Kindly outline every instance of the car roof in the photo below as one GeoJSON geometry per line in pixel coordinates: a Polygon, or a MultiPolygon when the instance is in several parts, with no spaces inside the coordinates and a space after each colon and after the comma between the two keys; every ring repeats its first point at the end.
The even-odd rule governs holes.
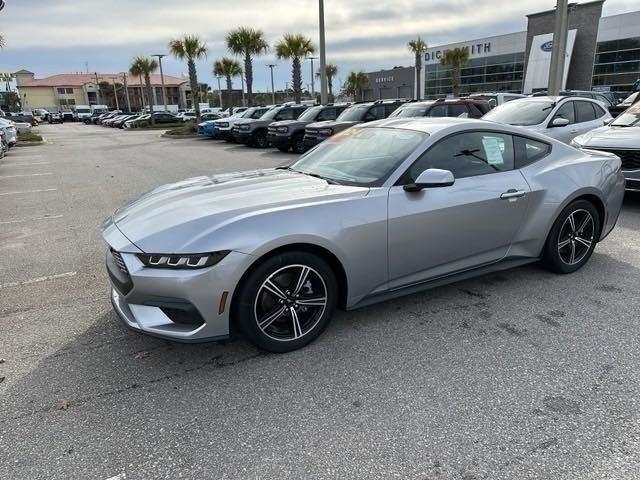
{"type": "Polygon", "coordinates": [[[506,125],[498,124],[491,122],[481,120],[455,117],[395,117],[362,124],[358,128],[369,128],[373,127],[394,128],[412,130],[423,132],[431,135],[441,130],[457,125],[465,124],[488,128],[504,127],[507,131],[506,125]]]}

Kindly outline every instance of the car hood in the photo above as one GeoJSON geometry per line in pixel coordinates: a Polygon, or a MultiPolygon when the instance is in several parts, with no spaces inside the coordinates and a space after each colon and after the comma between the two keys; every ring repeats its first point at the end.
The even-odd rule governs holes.
{"type": "Polygon", "coordinates": [[[314,129],[330,128],[337,129],[344,129],[363,122],[359,121],[342,121],[338,122],[338,121],[329,120],[327,121],[317,122],[307,125],[307,128],[314,129]]]}
{"type": "Polygon", "coordinates": [[[280,121],[271,123],[269,126],[272,127],[284,127],[282,126],[291,127],[302,127],[307,125],[311,122],[306,121],[292,120],[283,120],[285,121],[280,121]]]}
{"type": "Polygon", "coordinates": [[[585,147],[629,148],[640,148],[640,127],[625,127],[605,126],[593,130],[580,136],[576,141],[585,147]]]}
{"type": "Polygon", "coordinates": [[[366,195],[368,188],[328,184],[325,180],[286,170],[270,169],[220,175],[209,177],[198,177],[158,187],[116,212],[112,219],[118,228],[135,246],[147,253],[203,253],[211,250],[213,243],[221,249],[238,249],[251,239],[252,231],[247,231],[244,238],[233,239],[234,245],[221,245],[222,231],[237,221],[279,210],[299,208],[319,202],[339,201],[366,195]]]}

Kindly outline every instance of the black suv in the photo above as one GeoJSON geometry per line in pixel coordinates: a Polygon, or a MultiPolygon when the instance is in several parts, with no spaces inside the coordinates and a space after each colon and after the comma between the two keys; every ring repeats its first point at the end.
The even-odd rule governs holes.
{"type": "Polygon", "coordinates": [[[487,100],[475,98],[441,98],[436,100],[416,101],[408,102],[400,107],[390,115],[390,118],[395,117],[449,117],[472,118],[480,118],[490,110],[490,106],[487,100]]]}
{"type": "Polygon", "coordinates": [[[408,100],[379,100],[374,102],[358,103],[351,106],[345,110],[333,121],[328,121],[318,122],[310,124],[305,128],[304,143],[305,148],[311,148],[337,133],[347,129],[354,125],[382,119],[386,118],[401,105],[408,100]]]}
{"type": "Polygon", "coordinates": [[[259,148],[264,148],[268,146],[267,133],[267,129],[270,124],[280,121],[297,119],[308,107],[303,105],[285,105],[283,106],[277,106],[269,110],[258,119],[244,118],[235,122],[232,130],[232,134],[235,141],[259,148]]]}
{"type": "Polygon", "coordinates": [[[304,143],[305,126],[315,122],[330,121],[334,120],[351,104],[329,104],[325,105],[315,106],[307,110],[299,117],[295,120],[288,120],[271,123],[268,128],[267,138],[269,143],[280,150],[286,152],[292,149],[294,153],[300,154],[305,152],[307,148],[304,143]]]}

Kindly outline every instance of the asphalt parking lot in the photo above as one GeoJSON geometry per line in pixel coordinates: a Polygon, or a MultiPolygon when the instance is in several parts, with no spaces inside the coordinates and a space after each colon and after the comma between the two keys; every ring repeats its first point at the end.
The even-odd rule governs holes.
{"type": "Polygon", "coordinates": [[[640,465],[640,195],[628,194],[617,229],[598,247],[588,266],[572,276],[555,276],[534,265],[444,287],[356,311],[339,313],[326,332],[311,346],[286,355],[263,354],[240,338],[221,344],[189,345],[175,344],[129,332],[117,319],[110,304],[99,223],[118,207],[156,185],[198,175],[279,165],[292,156],[200,139],[162,140],[157,132],[125,131],[66,123],[41,127],[47,145],[12,150],[0,163],[0,415],[0,479],[72,478],[95,479],[205,478],[236,479],[625,479],[637,478],[640,465]]]}

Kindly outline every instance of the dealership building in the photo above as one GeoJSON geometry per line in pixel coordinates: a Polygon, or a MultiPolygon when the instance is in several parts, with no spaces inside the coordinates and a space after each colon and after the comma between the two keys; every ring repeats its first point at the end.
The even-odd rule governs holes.
{"type": "MultiPolygon", "coordinates": [[[[462,95],[477,92],[497,92],[530,93],[546,89],[549,74],[555,17],[555,10],[527,15],[527,30],[432,47],[427,50],[420,80],[426,98],[443,96],[452,94],[452,77],[450,67],[439,64],[444,51],[457,47],[469,49],[469,62],[461,70],[460,88],[462,95]]],[[[633,83],[640,78],[640,11],[605,17],[601,17],[604,0],[569,5],[567,49],[564,76],[564,89],[631,92],[633,83]]],[[[414,92],[416,82],[414,68],[406,67],[369,73],[369,87],[365,94],[367,99],[391,98],[399,96],[398,92],[414,92]]]]}

